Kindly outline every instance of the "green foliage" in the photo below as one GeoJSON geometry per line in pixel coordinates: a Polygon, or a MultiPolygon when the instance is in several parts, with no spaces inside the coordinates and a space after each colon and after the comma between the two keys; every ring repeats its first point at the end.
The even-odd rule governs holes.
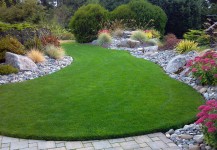
{"type": "Polygon", "coordinates": [[[5,54],[6,52],[10,52],[22,55],[25,54],[24,47],[16,38],[11,37],[7,36],[8,37],[1,38],[0,41],[0,62],[5,60],[5,54]]]}
{"type": "Polygon", "coordinates": [[[42,43],[40,39],[36,37],[32,39],[28,39],[28,40],[24,42],[25,49],[30,50],[34,48],[41,50],[43,49],[42,43]]]}
{"type": "Polygon", "coordinates": [[[7,8],[1,7],[0,8],[0,20],[4,21],[5,22],[11,23],[24,22],[24,21],[34,23],[39,23],[43,18],[45,14],[44,8],[40,5],[36,3],[38,2],[34,0],[25,0],[25,2],[21,3],[17,3],[16,5],[12,5],[12,6],[7,8]]]}
{"type": "Polygon", "coordinates": [[[153,5],[145,0],[134,0],[130,2],[129,5],[132,11],[136,14],[134,18],[133,18],[136,22],[138,26],[142,29],[151,21],[152,21],[152,23],[153,27],[162,33],[164,33],[165,28],[167,20],[167,17],[165,13],[160,7],[153,5]]]}
{"type": "Polygon", "coordinates": [[[207,144],[208,144],[214,148],[217,148],[217,132],[211,133],[210,133],[206,130],[208,129],[204,127],[203,130],[204,138],[207,144]]]}
{"type": "Polygon", "coordinates": [[[187,40],[182,40],[177,44],[176,49],[176,51],[181,54],[186,53],[184,52],[188,52],[194,50],[198,50],[198,43],[193,41],[187,40]]]}
{"type": "Polygon", "coordinates": [[[86,6],[83,6],[80,8],[79,9],[72,18],[69,25],[71,29],[72,29],[78,43],[85,43],[90,42],[97,38],[97,34],[100,29],[102,29],[102,24],[106,21],[108,13],[108,11],[106,10],[101,6],[97,4],[90,4],[86,6]]]}
{"type": "Polygon", "coordinates": [[[27,28],[33,28],[35,27],[28,23],[22,23],[12,24],[1,22],[0,23],[0,31],[2,31],[0,32],[9,30],[14,29],[19,30],[23,30],[27,28]]]}
{"type": "Polygon", "coordinates": [[[131,36],[130,38],[134,40],[137,40],[141,42],[146,42],[147,40],[147,38],[144,31],[140,30],[136,30],[138,31],[134,31],[131,36]]]}
{"type": "Polygon", "coordinates": [[[189,32],[186,32],[184,35],[184,37],[185,39],[195,41],[199,43],[199,45],[209,45],[210,43],[210,36],[206,34],[203,30],[189,30],[189,32]]]}
{"type": "Polygon", "coordinates": [[[121,5],[113,10],[110,14],[111,21],[112,20],[118,19],[118,20],[122,19],[127,20],[135,18],[136,14],[133,12],[129,6],[130,5],[125,4],[123,5],[121,5]]]}
{"type": "Polygon", "coordinates": [[[97,43],[101,46],[105,46],[109,44],[111,44],[112,40],[112,38],[110,34],[108,33],[103,33],[99,34],[97,41],[97,43]]]}
{"type": "Polygon", "coordinates": [[[152,3],[161,7],[165,12],[168,18],[168,21],[166,27],[166,33],[173,33],[178,37],[182,37],[183,34],[189,30],[187,29],[200,29],[203,23],[201,19],[203,14],[202,13],[203,5],[202,7],[203,1],[204,0],[148,0],[152,3]]]}
{"type": "Polygon", "coordinates": [[[6,75],[14,73],[18,73],[19,70],[18,69],[13,67],[14,66],[8,65],[4,65],[0,64],[0,75],[6,75]]]}
{"type": "MultiPolygon", "coordinates": [[[[118,7],[119,6],[123,4],[126,4],[130,2],[130,0],[100,0],[100,2],[107,10],[111,11],[118,7]]],[[[122,12],[120,15],[124,13],[126,12],[122,12]]]]}

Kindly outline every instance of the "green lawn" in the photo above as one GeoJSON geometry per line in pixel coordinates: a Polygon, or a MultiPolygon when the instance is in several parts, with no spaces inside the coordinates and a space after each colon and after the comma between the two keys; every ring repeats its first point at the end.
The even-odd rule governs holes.
{"type": "Polygon", "coordinates": [[[63,140],[73,140],[96,139],[120,137],[143,134],[158,131],[164,131],[173,127],[179,127],[194,120],[197,112],[197,107],[204,102],[202,96],[189,86],[168,77],[159,66],[151,62],[131,56],[128,52],[109,50],[102,48],[88,45],[70,44],[63,45],[69,55],[74,58],[74,62],[69,66],[53,74],[33,80],[20,83],[4,85],[0,86],[0,134],[25,138],[63,140]]]}

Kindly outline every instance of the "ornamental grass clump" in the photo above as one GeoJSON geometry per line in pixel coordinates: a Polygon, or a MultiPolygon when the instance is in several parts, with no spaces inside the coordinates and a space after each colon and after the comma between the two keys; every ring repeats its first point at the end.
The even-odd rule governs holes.
{"type": "Polygon", "coordinates": [[[217,53],[213,51],[209,51],[204,54],[204,55],[200,57],[196,57],[192,60],[189,60],[187,64],[187,67],[190,67],[192,74],[195,77],[204,85],[217,85],[217,53]]]}
{"type": "Polygon", "coordinates": [[[134,40],[140,41],[142,43],[146,42],[147,38],[145,32],[141,30],[137,30],[133,32],[130,38],[134,40]]]}
{"type": "Polygon", "coordinates": [[[178,53],[182,54],[186,52],[188,52],[194,50],[198,50],[198,43],[193,41],[187,40],[182,40],[177,44],[176,48],[175,48],[178,53]]]}
{"type": "Polygon", "coordinates": [[[55,59],[61,59],[65,56],[65,52],[64,49],[60,48],[62,47],[57,47],[53,45],[48,45],[45,47],[45,51],[48,56],[55,59]]]}
{"type": "Polygon", "coordinates": [[[33,62],[38,63],[44,62],[45,60],[44,54],[40,51],[36,49],[32,49],[28,52],[27,53],[27,57],[29,57],[33,62]]]}
{"type": "Polygon", "coordinates": [[[211,146],[214,148],[217,148],[217,100],[213,100],[215,99],[207,101],[205,105],[203,105],[198,108],[201,112],[198,113],[197,116],[199,118],[196,122],[196,124],[202,124],[204,137],[205,137],[205,141],[211,146]]]}
{"type": "Polygon", "coordinates": [[[105,30],[106,31],[103,31],[99,32],[98,39],[97,38],[97,43],[101,46],[106,46],[110,44],[111,44],[112,40],[112,38],[109,32],[105,30]]]}

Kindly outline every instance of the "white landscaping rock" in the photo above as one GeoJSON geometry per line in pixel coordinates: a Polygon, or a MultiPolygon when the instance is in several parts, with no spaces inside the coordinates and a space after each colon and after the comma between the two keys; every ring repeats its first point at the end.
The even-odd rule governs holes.
{"type": "Polygon", "coordinates": [[[157,51],[158,50],[158,46],[147,46],[149,47],[144,47],[144,50],[147,51],[157,51]]]}
{"type": "Polygon", "coordinates": [[[172,60],[170,60],[166,68],[166,72],[170,73],[174,73],[178,71],[180,68],[184,67],[187,62],[186,58],[184,57],[186,56],[181,55],[177,55],[179,56],[175,56],[172,60]]]}
{"type": "Polygon", "coordinates": [[[198,143],[202,143],[204,139],[204,136],[202,135],[196,135],[192,138],[198,143]]]}
{"type": "Polygon", "coordinates": [[[6,52],[5,58],[6,60],[6,64],[9,64],[18,69],[21,71],[32,71],[37,70],[37,65],[29,58],[25,56],[14,54],[15,53],[6,52]]]}

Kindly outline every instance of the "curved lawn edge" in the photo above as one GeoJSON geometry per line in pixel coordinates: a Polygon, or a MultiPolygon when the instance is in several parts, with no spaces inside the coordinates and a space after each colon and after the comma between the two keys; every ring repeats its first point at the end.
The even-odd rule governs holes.
{"type": "MultiPolygon", "coordinates": [[[[3,135],[15,137],[20,138],[30,139],[34,139],[53,140],[72,140],[76,141],[81,140],[97,140],[102,139],[119,138],[124,137],[141,135],[156,132],[163,132],[168,130],[169,129],[174,128],[178,128],[186,124],[191,123],[196,120],[196,115],[195,117],[191,117],[182,122],[176,123],[169,125],[161,127],[159,127],[155,129],[148,130],[144,130],[128,133],[113,135],[115,134],[110,135],[86,136],[73,137],[63,136],[47,136],[43,135],[43,136],[34,135],[28,134],[30,135],[22,134],[15,134],[7,132],[1,131],[0,129],[0,134],[3,135]]],[[[184,83],[171,78],[171,80],[175,80],[175,82],[179,82],[184,85],[187,86],[197,92],[197,94],[199,94],[197,91],[190,86],[184,83]]],[[[163,70],[160,66],[152,62],[148,61],[153,64],[158,66],[161,70],[163,70]]],[[[64,48],[65,47],[70,44],[66,43],[68,44],[63,44],[64,48]]],[[[130,55],[128,52],[123,52],[123,51],[120,53],[127,53],[130,55]]],[[[76,60],[78,59],[74,58],[74,62],[78,61],[76,60]]],[[[62,70],[64,70],[68,68],[70,66],[67,66],[67,67],[62,70]]],[[[96,46],[90,46],[94,48],[96,46]]],[[[147,61],[148,60],[144,60],[143,58],[143,61],[147,61]]],[[[71,67],[74,63],[70,65],[71,67]]],[[[50,76],[54,76],[52,75],[47,75],[50,76]]],[[[138,59],[137,57],[136,59],[138,59]]]]}

